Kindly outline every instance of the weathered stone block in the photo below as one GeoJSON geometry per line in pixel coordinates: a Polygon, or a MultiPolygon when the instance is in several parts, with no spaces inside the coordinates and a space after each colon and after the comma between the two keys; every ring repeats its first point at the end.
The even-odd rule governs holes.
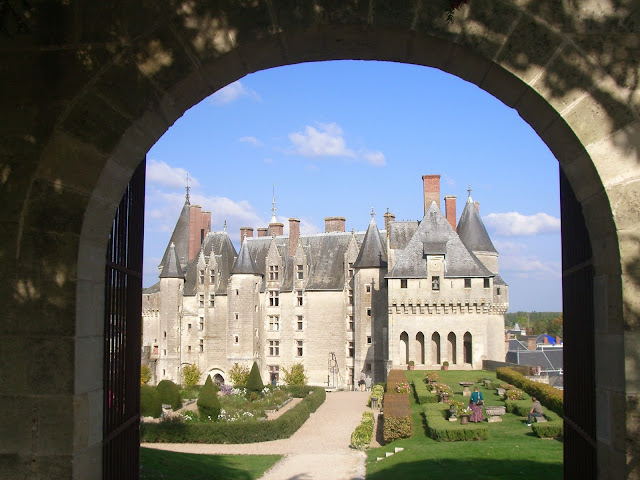
{"type": "Polygon", "coordinates": [[[487,418],[487,422],[490,423],[495,423],[502,422],[502,418],[499,416],[490,416],[487,418]]]}

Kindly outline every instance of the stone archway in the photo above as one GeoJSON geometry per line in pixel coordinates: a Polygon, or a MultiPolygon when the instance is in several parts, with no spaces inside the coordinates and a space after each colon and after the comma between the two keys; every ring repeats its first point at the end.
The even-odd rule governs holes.
{"type": "Polygon", "coordinates": [[[594,334],[598,463],[611,479],[637,474],[638,436],[633,418],[638,415],[639,379],[635,377],[640,310],[638,199],[640,195],[640,144],[637,11],[633,0],[619,0],[615,6],[543,0],[472,2],[448,25],[437,2],[344,1],[328,7],[324,2],[298,1],[286,4],[265,0],[255,2],[203,5],[185,2],[149,6],[62,2],[21,10],[7,9],[0,35],[11,37],[3,45],[3,110],[6,120],[0,128],[4,161],[0,168],[3,223],[0,260],[10,282],[3,301],[8,315],[2,336],[5,370],[12,373],[0,391],[1,399],[26,411],[5,420],[7,430],[30,431],[34,411],[45,417],[65,409],[56,428],[65,432],[54,445],[33,446],[2,438],[2,451],[20,458],[8,475],[22,477],[22,469],[54,457],[62,477],[99,478],[102,396],[103,299],[106,240],[115,209],[135,168],[150,147],[186,109],[223,86],[256,70],[300,62],[339,59],[387,60],[436,67],[474,83],[519,112],[555,154],[583,212],[593,251],[594,334]],[[35,382],[31,371],[48,380],[35,382]]]}

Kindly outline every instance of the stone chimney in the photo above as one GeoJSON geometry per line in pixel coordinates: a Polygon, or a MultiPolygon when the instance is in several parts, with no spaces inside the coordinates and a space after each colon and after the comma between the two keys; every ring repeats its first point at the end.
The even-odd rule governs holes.
{"type": "Polygon", "coordinates": [[[474,201],[475,206],[478,213],[479,215],[479,208],[480,202],[478,201],[474,201]]]}
{"type": "Polygon", "coordinates": [[[440,175],[422,175],[423,182],[424,202],[424,211],[425,215],[430,206],[434,200],[439,209],[440,207],[440,175]]]}
{"type": "Polygon", "coordinates": [[[296,250],[300,234],[300,220],[295,218],[289,218],[289,255],[294,258],[296,250]]]}
{"type": "Polygon", "coordinates": [[[261,227],[257,229],[258,235],[258,237],[263,237],[267,236],[267,231],[268,229],[264,227],[261,227]]]}
{"type": "Polygon", "coordinates": [[[254,229],[251,227],[241,227],[240,230],[241,239],[241,243],[243,243],[245,238],[245,237],[249,238],[253,237],[253,233],[254,229]]]}
{"type": "Polygon", "coordinates": [[[531,335],[527,337],[527,349],[531,351],[535,351],[537,346],[536,341],[536,337],[535,335],[531,335]]]}
{"type": "Polygon", "coordinates": [[[325,233],[338,232],[345,232],[345,227],[346,217],[325,217],[325,233]]]}
{"type": "Polygon", "coordinates": [[[445,201],[445,214],[448,221],[452,227],[455,232],[456,230],[456,195],[447,195],[444,197],[445,201]]]}
{"type": "Polygon", "coordinates": [[[274,236],[282,236],[283,234],[284,228],[284,224],[282,223],[270,223],[269,226],[269,235],[274,236]]]}
{"type": "Polygon", "coordinates": [[[389,212],[388,208],[387,211],[384,215],[385,227],[387,237],[389,234],[390,223],[395,221],[395,215],[389,212]]]}

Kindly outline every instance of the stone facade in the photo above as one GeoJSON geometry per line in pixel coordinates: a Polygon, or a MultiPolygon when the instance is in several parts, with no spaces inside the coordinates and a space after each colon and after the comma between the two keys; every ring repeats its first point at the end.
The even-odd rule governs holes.
{"type": "MultiPolygon", "coordinates": [[[[279,379],[282,369],[299,362],[304,365],[311,384],[348,389],[364,374],[383,382],[390,367],[406,367],[411,360],[420,368],[438,368],[447,360],[453,368],[467,369],[480,368],[483,360],[504,360],[504,313],[508,305],[508,288],[497,272],[497,256],[470,197],[458,227],[452,226],[451,211],[455,212],[455,197],[448,197],[449,219],[438,208],[440,192],[439,175],[424,176],[425,216],[421,222],[393,222],[391,213],[386,215],[385,230],[379,231],[373,217],[366,232],[345,232],[343,217],[327,217],[325,233],[307,236],[299,234],[299,220],[289,219],[291,236],[283,236],[281,224],[272,219],[268,236],[254,238],[243,234],[241,251],[237,254],[226,232],[210,232],[202,238],[201,247],[191,261],[172,269],[179,247],[173,241],[193,243],[191,229],[184,236],[180,225],[193,223],[179,220],[160,268],[160,282],[143,292],[144,348],[150,352],[149,362],[158,381],[166,378],[180,383],[182,365],[193,363],[220,382],[228,382],[228,369],[236,363],[248,366],[257,361],[264,380],[279,379]],[[474,254],[473,248],[487,254],[492,261],[486,266],[474,254]],[[456,227],[472,245],[468,248],[456,233],[456,227]]],[[[187,201],[180,218],[195,214],[187,201]]],[[[202,214],[197,206],[196,219],[202,214]]]]}

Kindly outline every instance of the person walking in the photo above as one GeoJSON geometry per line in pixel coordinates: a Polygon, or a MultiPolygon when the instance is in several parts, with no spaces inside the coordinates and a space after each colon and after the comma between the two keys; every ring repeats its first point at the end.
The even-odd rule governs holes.
{"type": "Polygon", "coordinates": [[[482,412],[482,407],[484,404],[483,396],[481,392],[479,392],[478,387],[474,387],[474,392],[470,396],[469,408],[471,408],[472,412],[469,420],[476,423],[485,420],[482,412]]]}

